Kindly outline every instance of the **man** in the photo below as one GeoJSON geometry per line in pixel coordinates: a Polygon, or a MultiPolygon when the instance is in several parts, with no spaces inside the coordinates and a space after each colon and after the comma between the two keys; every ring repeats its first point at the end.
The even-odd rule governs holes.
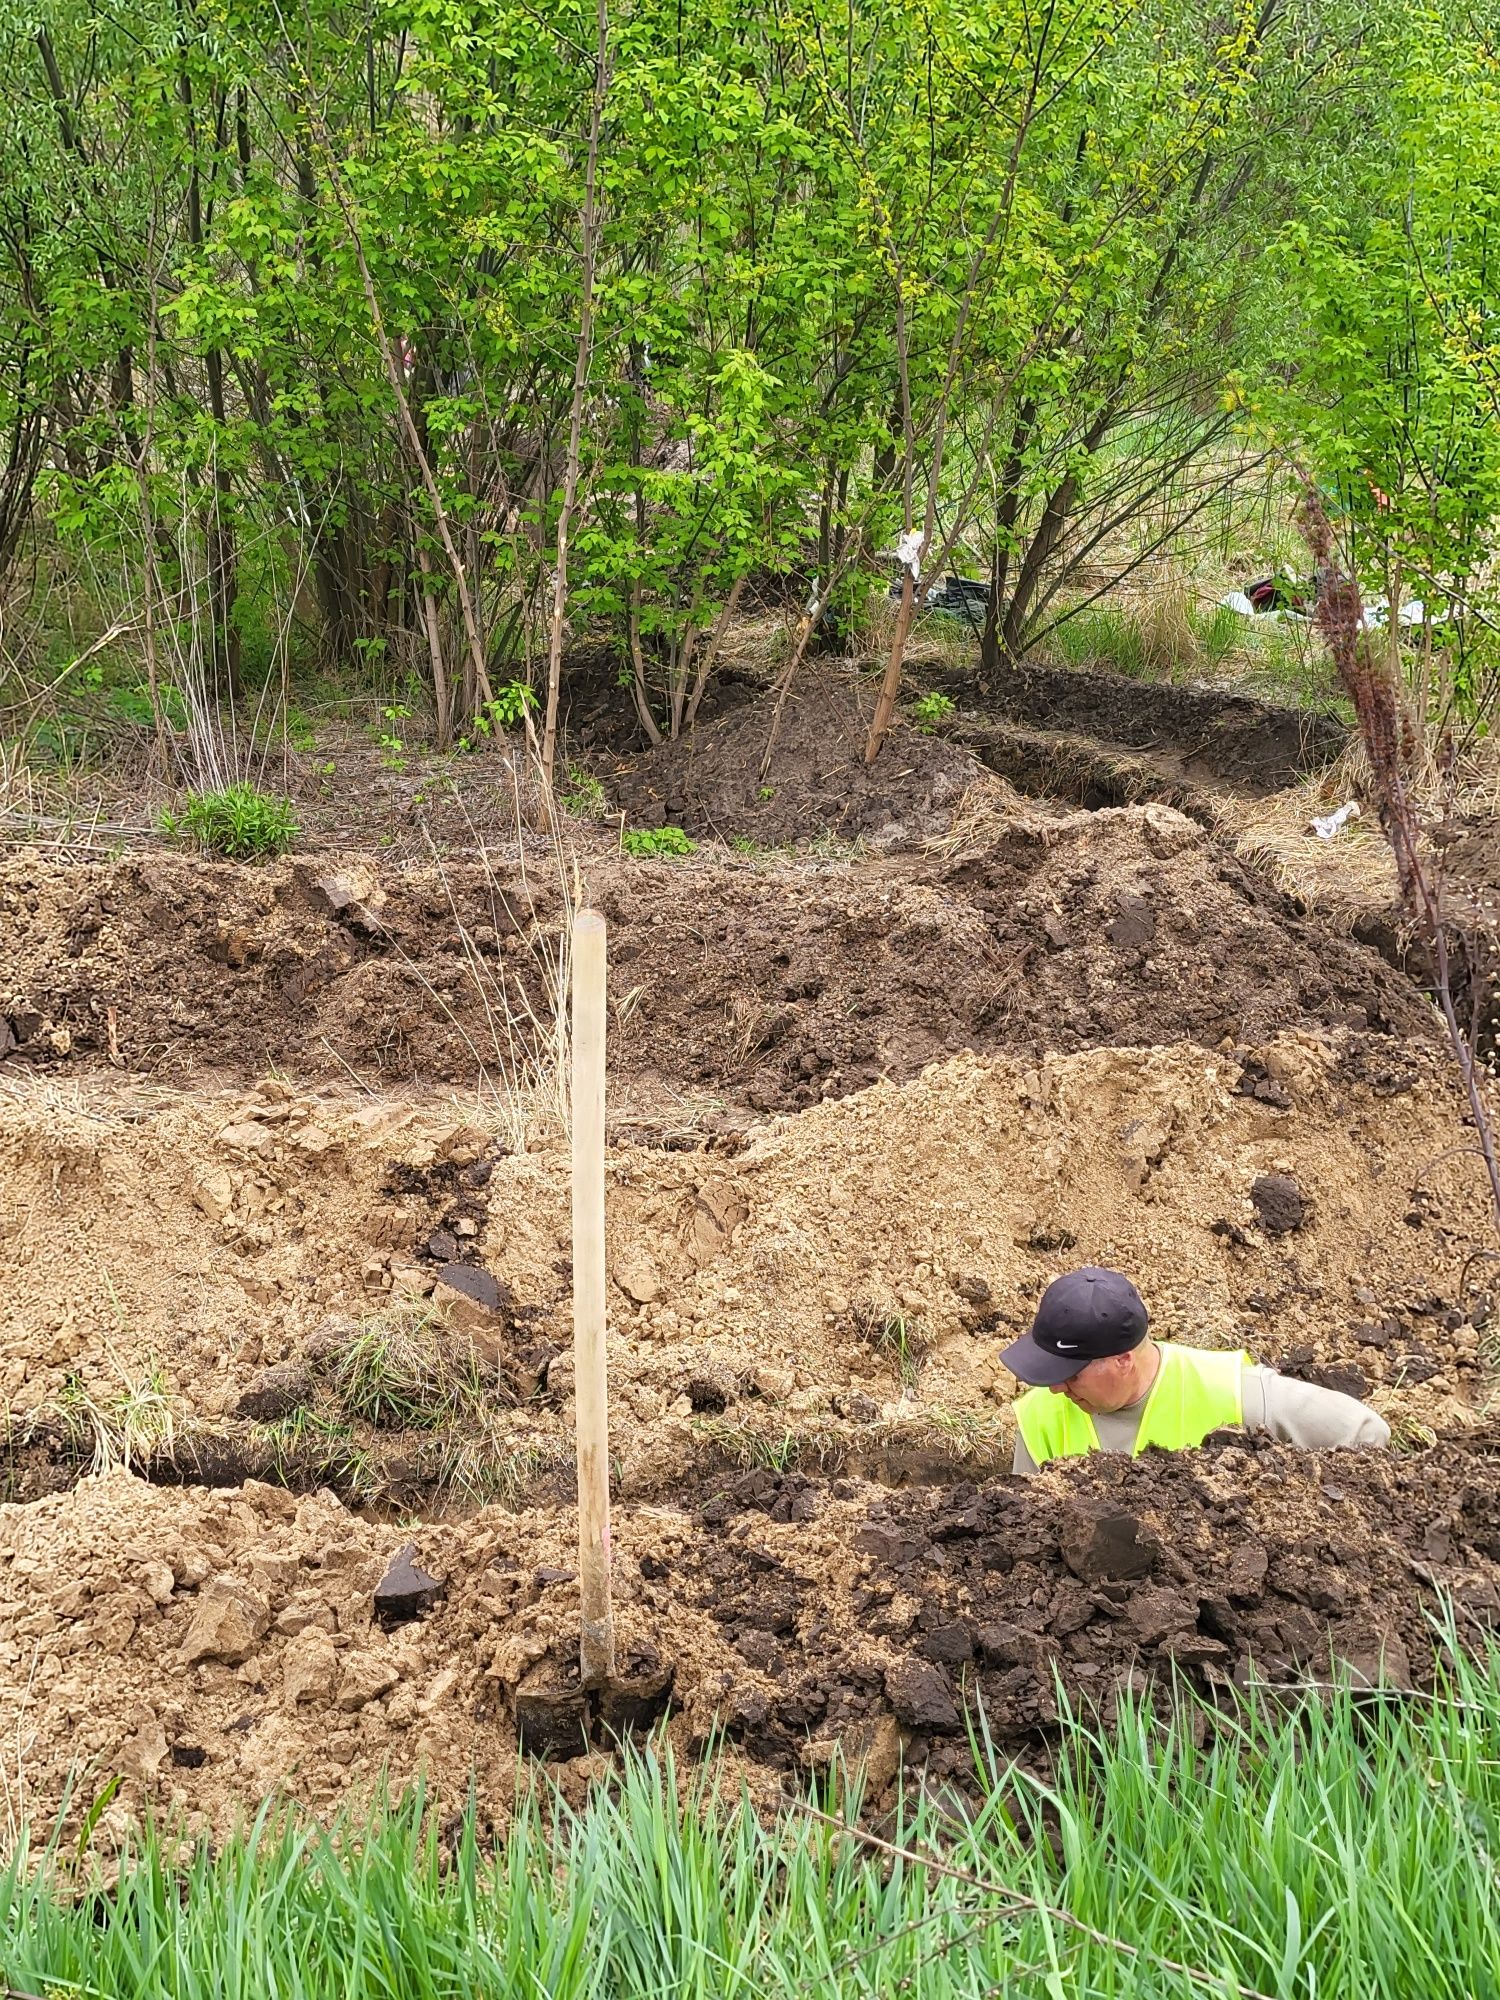
{"type": "Polygon", "coordinates": [[[1100,1450],[1135,1455],[1152,1445],[1173,1450],[1197,1447],[1210,1432],[1232,1426],[1266,1432],[1283,1442],[1310,1449],[1388,1445],[1390,1430],[1382,1418],[1352,1396],[1296,1381],[1252,1363],[1243,1352],[1210,1352],[1149,1339],[1147,1310],[1136,1288],[1118,1272],[1086,1266],[1053,1281],[1042,1297],[1030,1331],[1005,1350],[1001,1359],[1028,1389],[1014,1404],[1018,1427],[1012,1471],[1029,1476],[1054,1459],[1100,1450]]]}

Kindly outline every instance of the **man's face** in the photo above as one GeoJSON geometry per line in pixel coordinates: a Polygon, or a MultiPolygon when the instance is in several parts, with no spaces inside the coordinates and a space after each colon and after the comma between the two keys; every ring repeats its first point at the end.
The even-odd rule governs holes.
{"type": "Polygon", "coordinates": [[[1066,1396],[1080,1408],[1091,1414],[1110,1414],[1126,1407],[1137,1399],[1136,1349],[1121,1355],[1104,1357],[1091,1362],[1066,1382],[1052,1387],[1052,1393],[1066,1396]]]}

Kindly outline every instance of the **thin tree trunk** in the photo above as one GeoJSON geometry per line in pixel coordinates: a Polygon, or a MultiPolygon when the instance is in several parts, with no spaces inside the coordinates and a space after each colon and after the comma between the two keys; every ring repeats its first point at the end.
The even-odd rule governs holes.
{"type": "Polygon", "coordinates": [[[730,621],[735,613],[746,579],[742,576],[736,579],[712,629],[707,643],[702,652],[686,707],[685,723],[687,728],[692,728],[730,621]]]}
{"type": "Polygon", "coordinates": [[[866,747],[865,764],[872,765],[878,755],[888,731],[898,698],[903,672],[905,647],[916,609],[916,580],[909,566],[904,572],[902,593],[885,670],[866,747]]]}
{"type": "Polygon", "coordinates": [[[591,105],[582,220],[580,321],[576,354],[562,504],[557,530],[549,643],[547,691],[541,758],[543,783],[549,790],[553,786],[563,642],[567,599],[569,545],[579,480],[582,422],[592,353],[594,284],[599,228],[597,173],[600,134],[608,82],[608,0],[597,0],[595,72],[591,105]]]}
{"type": "Polygon", "coordinates": [[[638,582],[633,585],[628,621],[628,633],[632,667],[632,692],[638,717],[652,746],[657,747],[665,740],[651,710],[640,628],[640,586],[638,582]]]}
{"type": "Polygon", "coordinates": [[[421,610],[428,645],[433,683],[436,719],[436,746],[440,752],[450,749],[452,741],[452,716],[451,695],[444,660],[437,603],[432,586],[431,562],[426,547],[418,542],[418,562],[422,577],[421,610]]]}

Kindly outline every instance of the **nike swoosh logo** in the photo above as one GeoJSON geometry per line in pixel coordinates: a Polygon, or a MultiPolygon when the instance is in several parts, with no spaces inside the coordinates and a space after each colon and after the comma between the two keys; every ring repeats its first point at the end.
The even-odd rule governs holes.
{"type": "Polygon", "coordinates": [[[1054,1345],[1059,1352],[1071,1352],[1078,1351],[1079,1344],[1075,1343],[1064,1343],[1060,1341],[1056,1341],[1054,1345]]]}

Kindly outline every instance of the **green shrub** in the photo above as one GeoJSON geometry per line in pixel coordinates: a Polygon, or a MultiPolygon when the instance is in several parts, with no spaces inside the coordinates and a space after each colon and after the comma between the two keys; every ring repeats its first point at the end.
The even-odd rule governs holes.
{"type": "Polygon", "coordinates": [[[192,840],[207,851],[235,860],[262,860],[287,852],[299,830],[290,799],[263,791],[246,781],[215,791],[190,794],[180,813],[164,811],[160,819],[161,830],[173,838],[192,840]]]}
{"type": "Polygon", "coordinates": [[[667,826],[659,828],[627,830],[622,836],[622,847],[626,853],[636,858],[666,858],[688,856],[696,851],[696,844],[679,827],[667,826]]]}
{"type": "Polygon", "coordinates": [[[945,693],[932,691],[921,696],[910,705],[910,714],[917,727],[924,733],[933,733],[937,726],[952,714],[955,706],[953,699],[945,693]]]}

